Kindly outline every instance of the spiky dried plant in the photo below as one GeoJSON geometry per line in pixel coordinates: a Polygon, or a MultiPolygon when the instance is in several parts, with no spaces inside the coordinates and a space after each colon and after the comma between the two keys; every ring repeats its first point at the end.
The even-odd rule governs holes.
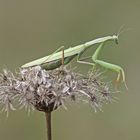
{"type": "MultiPolygon", "coordinates": [[[[91,104],[93,108],[94,106],[95,111],[100,110],[102,110],[102,105],[111,102],[115,99],[112,96],[109,85],[108,83],[104,83],[101,79],[100,73],[96,71],[89,71],[87,75],[83,75],[75,72],[70,68],[67,66],[63,66],[54,70],[47,71],[38,66],[26,69],[21,69],[17,72],[14,75],[11,71],[4,69],[2,74],[0,74],[0,102],[1,110],[5,112],[8,114],[9,110],[17,110],[15,105],[19,105],[17,107],[27,109],[28,111],[36,109],[37,110],[45,112],[49,117],[49,113],[55,110],[61,106],[65,107],[65,103],[70,100],[69,99],[75,102],[84,101],[91,104]]],[[[46,120],[49,122],[50,124],[50,120],[46,120]]],[[[50,126],[48,126],[48,129],[50,129],[50,126]]],[[[52,138],[47,138],[50,139],[52,138]]]]}
{"type": "Polygon", "coordinates": [[[10,109],[15,111],[14,102],[17,102],[21,109],[22,108],[28,109],[28,111],[36,109],[40,111],[44,111],[45,112],[54,110],[61,106],[65,106],[65,102],[69,99],[70,99],[76,102],[77,101],[81,100],[82,101],[86,99],[87,102],[92,104],[96,112],[97,109],[101,110],[104,103],[108,103],[112,101],[113,99],[110,89],[109,85],[101,81],[100,77],[100,73],[93,71],[89,71],[87,75],[86,76],[78,73],[76,73],[66,67],[61,67],[57,69],[53,70],[47,71],[38,66],[35,67],[26,69],[20,69],[15,75],[10,71],[5,69],[3,70],[3,74],[0,75],[0,104],[2,108],[2,111],[4,111],[8,113],[10,109]]]}

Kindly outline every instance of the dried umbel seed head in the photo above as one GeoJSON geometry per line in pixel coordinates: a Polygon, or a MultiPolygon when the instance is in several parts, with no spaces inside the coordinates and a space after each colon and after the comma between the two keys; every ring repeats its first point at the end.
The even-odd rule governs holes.
{"type": "Polygon", "coordinates": [[[106,103],[111,102],[113,98],[112,98],[110,89],[109,88],[108,84],[102,82],[100,78],[100,74],[96,71],[91,71],[86,75],[82,75],[78,73],[74,73],[72,69],[65,66],[52,70],[47,71],[43,69],[39,66],[35,66],[37,67],[33,67],[26,69],[22,69],[14,75],[13,73],[8,70],[4,70],[2,75],[1,73],[0,78],[0,104],[2,108],[2,111],[8,112],[10,110],[8,109],[15,110],[13,103],[16,102],[16,104],[20,105],[20,109],[24,107],[30,111],[32,108],[32,110],[36,109],[40,111],[46,112],[50,112],[57,109],[58,107],[63,106],[65,107],[65,102],[69,100],[66,99],[70,99],[76,102],[80,100],[81,101],[85,100],[89,103],[94,107],[95,111],[98,109],[101,110],[103,104],[106,103]]]}

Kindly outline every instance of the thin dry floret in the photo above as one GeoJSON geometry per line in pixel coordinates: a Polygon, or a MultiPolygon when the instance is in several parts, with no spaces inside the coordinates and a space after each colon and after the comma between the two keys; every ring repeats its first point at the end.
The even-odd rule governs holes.
{"type": "Polygon", "coordinates": [[[85,100],[89,103],[94,107],[95,111],[98,109],[101,110],[104,103],[105,104],[111,102],[113,98],[108,84],[104,83],[100,78],[100,74],[96,71],[91,71],[86,75],[82,75],[78,73],[75,73],[71,68],[65,67],[61,67],[54,70],[47,71],[39,66],[38,66],[26,69],[20,69],[15,75],[11,72],[8,70],[4,70],[0,77],[0,103],[2,110],[3,111],[8,112],[11,108],[11,110],[15,110],[13,103],[14,105],[15,101],[17,105],[21,108],[25,108],[29,110],[32,110],[37,109],[37,110],[46,112],[48,111],[52,111],[56,109],[61,106],[65,107],[65,103],[70,99],[76,102],[80,100],[81,101],[85,101],[85,100]]]}

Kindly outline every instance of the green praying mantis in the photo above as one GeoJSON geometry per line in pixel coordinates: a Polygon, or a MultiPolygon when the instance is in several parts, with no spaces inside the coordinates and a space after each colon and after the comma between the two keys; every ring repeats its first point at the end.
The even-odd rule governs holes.
{"type": "Polygon", "coordinates": [[[105,68],[113,71],[118,73],[116,81],[118,83],[121,79],[122,77],[122,82],[125,84],[126,88],[127,88],[125,80],[125,74],[123,68],[117,65],[106,62],[98,59],[98,57],[101,51],[104,46],[105,43],[111,41],[115,42],[115,44],[118,44],[118,36],[120,35],[112,35],[114,36],[109,36],[98,38],[88,42],[84,43],[84,44],[69,48],[64,50],[64,48],[63,46],[58,49],[53,53],[52,54],[36,60],[32,61],[21,66],[23,68],[33,67],[39,65],[43,68],[47,70],[49,70],[54,69],[59,67],[63,64],[65,65],[72,61],[73,59],[73,58],[77,57],[77,62],[80,63],[87,64],[93,66],[93,68],[97,65],[99,65],[105,68]],[[93,63],[84,61],[85,60],[88,58],[81,58],[82,54],[89,48],[95,45],[95,44],[99,45],[94,53],[91,58],[92,58],[93,63]],[[62,50],[64,51],[59,51],[62,50]]]}

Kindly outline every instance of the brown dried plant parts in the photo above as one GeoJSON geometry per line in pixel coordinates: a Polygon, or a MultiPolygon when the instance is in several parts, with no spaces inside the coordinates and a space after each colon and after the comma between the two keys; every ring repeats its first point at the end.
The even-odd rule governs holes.
{"type": "Polygon", "coordinates": [[[78,73],[74,72],[74,71],[71,67],[62,65],[62,67],[52,70],[47,71],[43,69],[39,66],[33,67],[26,69],[21,69],[14,74],[10,70],[4,69],[0,76],[0,103],[1,111],[8,114],[10,110],[13,110],[25,108],[29,112],[33,110],[36,110],[44,112],[46,117],[48,131],[47,132],[48,140],[51,140],[52,136],[51,135],[51,112],[61,107],[66,108],[66,104],[71,101],[80,103],[79,101],[88,103],[94,108],[95,112],[102,111],[103,105],[111,102],[115,100],[115,98],[112,93],[115,92],[111,88],[110,83],[103,82],[101,73],[97,71],[90,71],[85,75],[78,73]]]}

